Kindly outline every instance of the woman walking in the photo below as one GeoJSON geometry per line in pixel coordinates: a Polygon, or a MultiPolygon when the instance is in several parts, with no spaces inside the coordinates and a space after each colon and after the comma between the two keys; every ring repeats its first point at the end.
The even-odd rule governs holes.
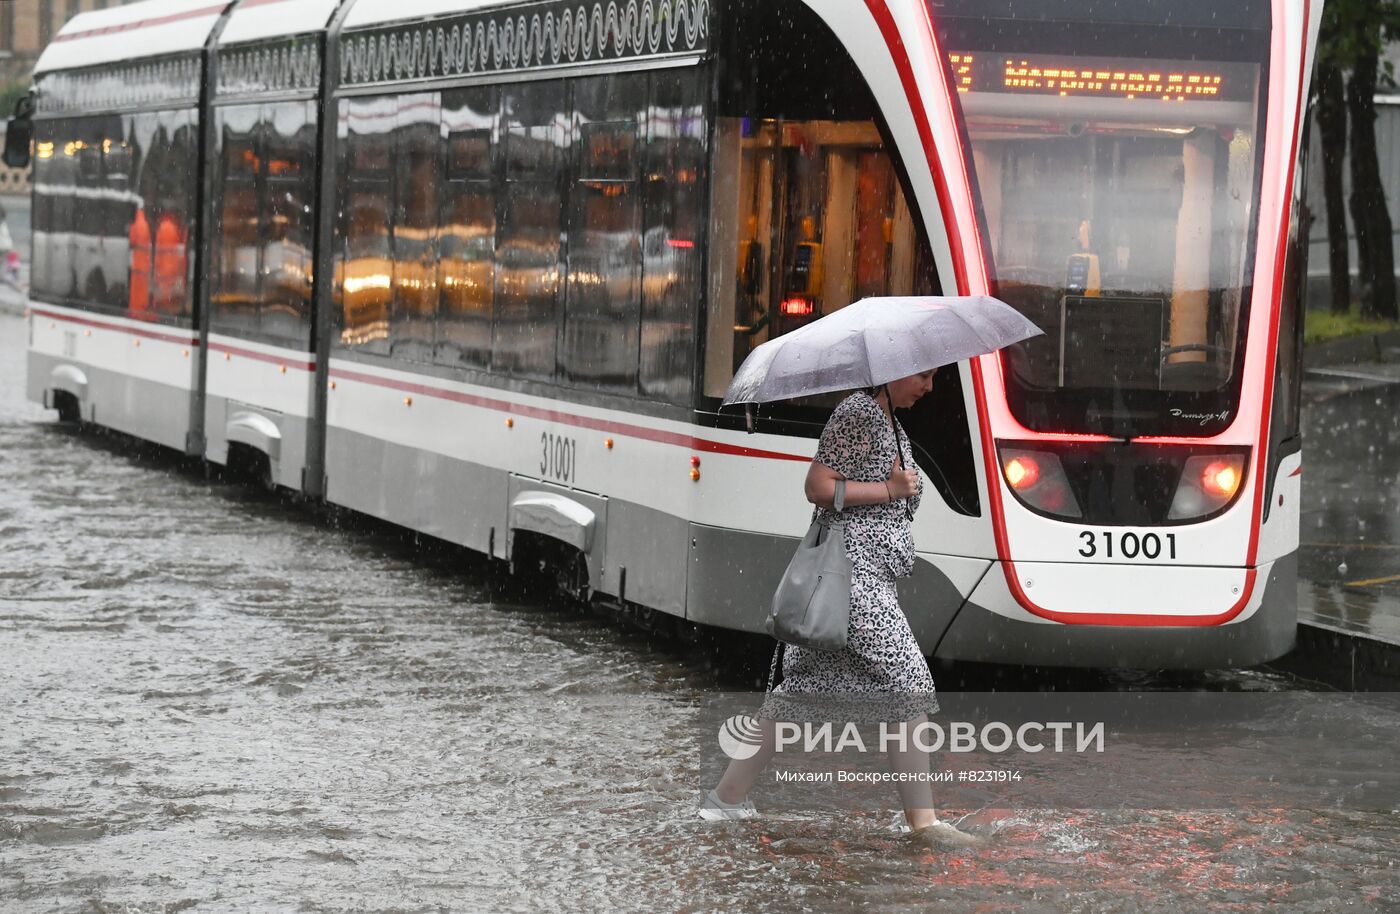
{"type": "MultiPolygon", "coordinates": [[[[706,819],[746,818],[755,814],[747,793],[775,752],[776,720],[802,720],[815,706],[840,707],[843,718],[905,723],[907,734],[939,709],[931,673],[898,601],[895,579],[912,573],[915,557],[911,523],[924,488],[908,441],[892,410],[910,406],[931,390],[934,370],[897,379],[879,388],[852,393],[837,407],[824,429],[805,481],[805,493],[823,523],[843,522],[852,578],[848,644],[834,652],[788,645],[784,648],[783,679],[769,694],[760,713],[765,737],[760,751],[749,759],[733,760],[717,786],[702,798],[699,814],[706,819]],[[833,511],[836,483],[846,479],[844,511],[833,511]]],[[[916,839],[945,846],[975,844],[981,841],[938,819],[933,808],[928,756],[909,738],[904,751],[890,750],[890,768],[904,777],[897,782],[908,827],[916,839]]]]}

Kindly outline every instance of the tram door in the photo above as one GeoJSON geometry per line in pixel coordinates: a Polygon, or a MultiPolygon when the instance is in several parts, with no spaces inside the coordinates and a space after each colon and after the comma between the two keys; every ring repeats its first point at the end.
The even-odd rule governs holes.
{"type": "Polygon", "coordinates": [[[865,297],[915,293],[916,232],[892,164],[871,121],[750,121],[743,139],[740,172],[734,361],[735,370],[752,349],[766,340],[787,333],[865,297]]]}

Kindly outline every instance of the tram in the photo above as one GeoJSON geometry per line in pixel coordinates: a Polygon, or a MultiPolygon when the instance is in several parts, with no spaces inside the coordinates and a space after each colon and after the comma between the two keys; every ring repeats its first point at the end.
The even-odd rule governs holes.
{"type": "Polygon", "coordinates": [[[718,408],[734,369],[756,345],[869,295],[996,294],[1046,330],[1045,336],[939,371],[933,393],[902,415],[929,486],[914,528],[920,558],[900,597],[924,652],[939,659],[1098,667],[1205,668],[1267,662],[1294,645],[1300,478],[1300,134],[1321,5],[1317,0],[1144,0],[221,0],[154,0],[74,16],[38,61],[34,91],[12,119],[7,159],[33,157],[35,218],[28,393],[66,418],[107,426],[220,464],[253,456],[276,485],[513,562],[550,562],[577,595],[707,625],[760,632],[771,593],[808,518],[801,481],[833,397],[772,405],[750,420],[718,408]]]}

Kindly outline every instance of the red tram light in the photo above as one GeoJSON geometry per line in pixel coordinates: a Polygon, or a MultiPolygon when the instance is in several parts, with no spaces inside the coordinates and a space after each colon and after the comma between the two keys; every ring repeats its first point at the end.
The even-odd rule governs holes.
{"type": "Polygon", "coordinates": [[[808,298],[798,297],[792,297],[780,302],[780,313],[785,316],[803,317],[812,315],[814,311],[814,301],[808,298]]]}
{"type": "Polygon", "coordinates": [[[1059,519],[1077,519],[1083,516],[1079,502],[1070,485],[1059,456],[1052,451],[1002,446],[1000,450],[1001,467],[1007,484],[1017,500],[1030,509],[1059,519]]]}
{"type": "Polygon", "coordinates": [[[1216,461],[1208,464],[1201,477],[1201,487],[1207,492],[1227,499],[1233,496],[1238,487],[1241,480],[1239,470],[1234,462],[1216,461]]]}
{"type": "Polygon", "coordinates": [[[1034,486],[1040,477],[1040,469],[1038,463],[1030,456],[1022,455],[1006,460],[1004,468],[1007,480],[1013,489],[1023,490],[1034,486]]]}
{"type": "Polygon", "coordinates": [[[1169,514],[1168,520],[1191,520],[1208,516],[1224,508],[1232,502],[1242,485],[1247,457],[1247,451],[1236,454],[1221,453],[1191,456],[1185,462],[1169,514]]]}

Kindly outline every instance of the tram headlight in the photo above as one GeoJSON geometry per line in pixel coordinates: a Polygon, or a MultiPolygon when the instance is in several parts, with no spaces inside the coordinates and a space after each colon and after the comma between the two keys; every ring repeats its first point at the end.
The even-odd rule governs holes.
{"type": "Polygon", "coordinates": [[[1212,514],[1229,504],[1242,486],[1246,454],[1212,454],[1192,456],[1185,461],[1168,519],[1175,520],[1191,519],[1212,514]]]}
{"type": "Polygon", "coordinates": [[[1058,455],[1050,452],[1016,448],[1001,448],[1000,461],[1005,480],[1016,497],[1030,508],[1060,518],[1081,518],[1082,511],[1072,490],[1058,455]]]}

